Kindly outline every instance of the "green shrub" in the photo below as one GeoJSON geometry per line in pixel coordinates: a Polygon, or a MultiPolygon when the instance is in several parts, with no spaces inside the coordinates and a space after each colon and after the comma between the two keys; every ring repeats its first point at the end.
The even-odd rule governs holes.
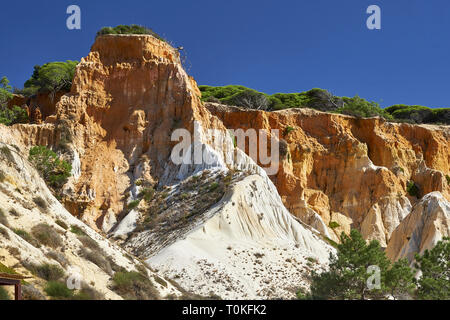
{"type": "Polygon", "coordinates": [[[53,248],[57,248],[62,246],[63,242],[62,238],[61,237],[52,227],[47,224],[43,223],[42,223],[35,226],[31,229],[31,233],[36,240],[37,240],[43,245],[53,248]]]}
{"type": "Polygon", "coordinates": [[[448,175],[446,175],[447,184],[450,186],[450,176],[448,175]]]}
{"type": "Polygon", "coordinates": [[[366,242],[360,233],[356,230],[352,230],[349,236],[341,234],[341,243],[337,245],[336,254],[330,254],[330,260],[328,270],[318,273],[313,270],[310,277],[311,281],[309,292],[302,292],[298,297],[302,299],[325,300],[375,300],[380,299],[385,300],[388,295],[398,298],[412,293],[415,287],[414,282],[414,272],[408,265],[409,263],[405,260],[399,260],[393,263],[387,258],[385,252],[380,245],[378,241],[374,240],[366,242]],[[377,266],[381,271],[380,288],[368,290],[366,286],[372,275],[368,270],[368,266],[377,266]]]}
{"type": "Polygon", "coordinates": [[[56,265],[45,263],[40,265],[32,264],[25,264],[24,266],[33,274],[45,280],[50,281],[56,281],[60,279],[64,276],[65,273],[63,269],[56,265]]]}
{"type": "Polygon", "coordinates": [[[329,226],[332,230],[333,229],[340,227],[340,226],[337,222],[333,221],[330,221],[329,226]]]}
{"type": "Polygon", "coordinates": [[[54,251],[48,251],[50,252],[46,253],[46,257],[47,257],[56,261],[62,266],[65,268],[69,263],[66,257],[62,253],[54,251]]]}
{"type": "Polygon", "coordinates": [[[113,277],[113,290],[124,298],[132,300],[151,300],[158,299],[159,296],[151,281],[141,274],[136,272],[121,271],[123,272],[116,272],[113,277]]]}
{"type": "Polygon", "coordinates": [[[392,119],[391,115],[381,108],[380,108],[378,104],[374,102],[370,102],[357,96],[350,98],[344,97],[344,105],[336,110],[336,112],[343,114],[349,115],[360,118],[380,116],[388,119],[392,119]]]}
{"type": "Polygon", "coordinates": [[[109,260],[105,258],[104,253],[104,252],[98,249],[89,249],[82,247],[79,253],[82,257],[98,266],[98,267],[106,273],[110,275],[112,275],[113,271],[111,264],[109,260]]]}
{"type": "Polygon", "coordinates": [[[450,269],[450,238],[445,238],[440,241],[430,250],[427,249],[422,255],[416,254],[415,258],[416,262],[415,267],[421,271],[421,277],[417,280],[418,290],[417,294],[419,299],[430,300],[450,300],[450,281],[449,277],[450,269]]]}
{"type": "Polygon", "coordinates": [[[10,238],[8,233],[7,230],[2,227],[0,227],[0,235],[2,235],[5,239],[9,240],[10,238]]]}
{"type": "Polygon", "coordinates": [[[293,127],[289,126],[287,126],[284,131],[284,135],[287,135],[291,132],[295,130],[293,127]]]}
{"type": "Polygon", "coordinates": [[[29,119],[27,111],[23,108],[15,105],[11,109],[9,108],[0,109],[0,123],[4,124],[8,126],[19,123],[28,123],[29,119]]]}
{"type": "Polygon", "coordinates": [[[0,147],[0,152],[9,162],[13,162],[14,161],[14,157],[11,150],[8,146],[4,145],[5,146],[0,147]]]}
{"type": "Polygon", "coordinates": [[[100,250],[100,248],[97,242],[90,237],[86,235],[80,235],[82,236],[78,236],[78,240],[82,243],[85,248],[88,248],[92,250],[100,250]]]}
{"type": "Polygon", "coordinates": [[[49,281],[46,286],[44,290],[48,296],[49,296],[55,299],[69,299],[73,297],[74,293],[74,291],[69,289],[66,284],[61,282],[55,281],[49,281]]]}
{"type": "Polygon", "coordinates": [[[58,219],[55,223],[61,227],[65,230],[69,229],[68,228],[67,224],[64,222],[58,219]]]}
{"type": "Polygon", "coordinates": [[[8,105],[9,101],[13,98],[12,88],[9,84],[9,80],[5,77],[0,78],[0,124],[11,125],[18,123],[28,123],[28,116],[26,110],[20,107],[16,106],[9,108],[8,105]]]}
{"type": "Polygon", "coordinates": [[[0,273],[13,274],[17,274],[17,272],[12,268],[8,267],[5,265],[1,263],[0,264],[0,273]]]}
{"type": "Polygon", "coordinates": [[[22,286],[22,299],[25,300],[45,300],[45,296],[36,288],[31,284],[27,284],[22,286]]]}
{"type": "Polygon", "coordinates": [[[7,218],[3,210],[3,209],[0,208],[0,224],[2,224],[7,227],[9,227],[8,219],[7,218]]]}
{"type": "Polygon", "coordinates": [[[148,188],[144,188],[140,193],[140,197],[141,197],[147,202],[151,202],[153,199],[155,192],[155,190],[151,187],[146,187],[148,188]]]}
{"type": "Polygon", "coordinates": [[[35,167],[40,173],[48,185],[54,188],[60,188],[66,183],[68,178],[70,177],[72,168],[70,164],[63,160],[60,160],[56,153],[52,151],[44,146],[35,146],[30,149],[29,154],[29,160],[35,167]]]}
{"type": "Polygon", "coordinates": [[[1,285],[0,287],[0,300],[11,300],[11,299],[8,293],[5,288],[4,289],[1,285]]]}
{"type": "Polygon", "coordinates": [[[48,208],[47,202],[40,196],[36,197],[34,197],[33,200],[35,204],[39,207],[44,210],[47,210],[48,208]]]}
{"type": "Polygon", "coordinates": [[[89,287],[85,287],[81,289],[73,296],[72,300],[104,300],[104,295],[93,288],[89,287]]]}
{"type": "Polygon", "coordinates": [[[129,202],[127,206],[129,210],[133,210],[135,208],[139,205],[140,201],[139,199],[135,200],[134,200],[130,202],[129,202]]]}
{"type": "Polygon", "coordinates": [[[0,80],[0,107],[2,110],[7,108],[7,104],[13,97],[12,91],[12,87],[9,84],[9,80],[4,75],[0,80]]]}
{"type": "Polygon", "coordinates": [[[79,236],[85,236],[86,234],[81,228],[75,225],[71,225],[70,230],[73,233],[79,236]]]}
{"type": "Polygon", "coordinates": [[[41,244],[33,237],[27,232],[25,230],[21,229],[13,229],[14,233],[15,233],[23,239],[32,245],[38,248],[40,248],[41,244]]]}
{"type": "Polygon", "coordinates": [[[150,29],[146,27],[133,24],[131,25],[119,25],[115,27],[104,27],[100,30],[97,33],[97,37],[102,35],[115,34],[144,34],[151,35],[158,39],[162,41],[166,41],[166,40],[150,29]]]}
{"type": "Polygon", "coordinates": [[[403,120],[412,123],[439,123],[450,124],[450,108],[430,108],[422,106],[414,105],[404,105],[400,104],[398,105],[394,105],[385,109],[387,113],[391,114],[394,119],[403,120]]]}
{"type": "Polygon", "coordinates": [[[51,98],[53,99],[54,94],[59,91],[63,91],[67,92],[70,91],[76,68],[78,61],[71,61],[69,60],[65,62],[53,62],[47,63],[41,66],[37,65],[35,67],[31,78],[25,82],[22,93],[26,95],[32,95],[38,92],[49,93],[51,98]]]}
{"type": "Polygon", "coordinates": [[[419,188],[413,181],[409,181],[407,184],[407,191],[410,196],[419,197],[419,188]]]}

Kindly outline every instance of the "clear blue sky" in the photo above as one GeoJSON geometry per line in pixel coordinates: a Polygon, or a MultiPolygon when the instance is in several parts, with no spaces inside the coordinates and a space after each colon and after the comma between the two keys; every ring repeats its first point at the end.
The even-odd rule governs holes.
{"type": "Polygon", "coordinates": [[[185,47],[188,56],[189,72],[201,84],[217,85],[240,84],[268,93],[304,91],[314,87],[326,88],[337,95],[348,96],[358,95],[386,106],[399,103],[424,105],[432,107],[450,107],[450,0],[275,0],[226,0],[157,1],[147,0],[107,1],[94,0],[86,1],[44,1],[3,1],[0,15],[0,34],[2,41],[0,53],[0,76],[6,75],[15,87],[21,87],[30,76],[34,65],[52,61],[77,60],[88,54],[97,30],[104,26],[114,26],[120,24],[141,24],[149,27],[174,43],[185,47]],[[71,4],[80,5],[82,13],[82,30],[71,31],[66,28],[66,7],[71,4]],[[366,26],[366,8],[373,3],[382,8],[382,29],[370,31],[366,26]]]}

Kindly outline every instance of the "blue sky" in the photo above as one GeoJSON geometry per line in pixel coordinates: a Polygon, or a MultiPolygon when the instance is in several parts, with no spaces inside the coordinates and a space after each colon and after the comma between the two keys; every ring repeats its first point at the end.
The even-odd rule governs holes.
{"type": "Polygon", "coordinates": [[[446,0],[275,0],[232,0],[158,1],[146,0],[110,1],[97,0],[83,1],[38,1],[10,1],[2,3],[0,15],[0,34],[2,41],[0,53],[0,76],[7,75],[13,86],[20,87],[31,75],[34,65],[52,61],[77,60],[88,54],[97,30],[104,26],[114,26],[120,24],[141,24],[149,27],[177,45],[185,46],[188,59],[188,71],[201,84],[217,85],[240,84],[268,93],[305,91],[314,87],[325,88],[339,96],[360,96],[387,106],[398,103],[423,105],[433,107],[450,107],[449,85],[450,81],[450,1],[446,0]],[[382,12],[382,30],[368,30],[366,26],[366,8],[372,4],[380,5],[382,12]],[[66,25],[66,8],[73,3],[79,5],[82,13],[81,30],[67,30],[66,25]]]}

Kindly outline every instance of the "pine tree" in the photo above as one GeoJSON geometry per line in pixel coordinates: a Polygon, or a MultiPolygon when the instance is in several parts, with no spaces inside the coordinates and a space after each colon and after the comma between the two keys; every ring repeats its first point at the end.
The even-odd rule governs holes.
{"type": "Polygon", "coordinates": [[[418,299],[435,300],[450,300],[450,238],[444,238],[443,240],[437,243],[437,245],[430,250],[426,250],[423,255],[416,255],[416,268],[420,270],[422,274],[417,282],[418,286],[417,295],[418,299]]]}

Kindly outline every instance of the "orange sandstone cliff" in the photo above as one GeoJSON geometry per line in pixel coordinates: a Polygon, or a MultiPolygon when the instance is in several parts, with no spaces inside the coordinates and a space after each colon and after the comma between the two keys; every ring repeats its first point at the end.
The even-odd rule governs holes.
{"type": "MultiPolygon", "coordinates": [[[[180,61],[179,52],[168,44],[149,35],[105,35],[97,38],[88,56],[82,59],[77,68],[71,92],[61,97],[55,108],[54,114],[46,111],[43,124],[13,126],[16,137],[26,148],[34,145],[63,146],[74,168],[73,175],[64,189],[63,203],[70,212],[98,230],[109,232],[128,212],[126,203],[136,195],[136,180],[144,180],[155,185],[168,183],[175,170],[168,165],[170,154],[175,143],[169,139],[174,129],[185,128],[194,133],[194,121],[200,122],[202,129],[262,129],[267,131],[279,129],[288,146],[288,152],[279,163],[278,173],[271,177],[288,211],[332,240],[338,241],[338,235],[353,228],[359,229],[367,239],[377,239],[386,248],[393,233],[425,195],[436,191],[442,196],[439,201],[450,201],[450,188],[446,178],[450,170],[450,128],[445,126],[394,124],[379,118],[363,119],[305,109],[294,109],[272,112],[249,110],[209,103],[205,105],[200,101],[200,92],[194,80],[186,74],[180,61]],[[410,180],[420,188],[418,197],[409,195],[406,188],[410,180]]],[[[223,143],[217,149],[227,157],[231,152],[229,143],[223,143]]],[[[203,134],[204,143],[212,143],[212,137],[203,134]]],[[[397,248],[403,243],[396,232],[397,248]]],[[[399,249],[391,249],[393,258],[399,249]]]]}
{"type": "Polygon", "coordinates": [[[329,230],[321,230],[335,240],[341,231],[349,231],[350,227],[359,229],[367,239],[378,239],[383,246],[387,246],[392,233],[400,223],[410,212],[412,207],[423,196],[434,191],[439,191],[446,199],[450,201],[450,187],[446,177],[450,170],[450,128],[446,126],[415,125],[390,123],[378,118],[362,119],[336,114],[325,113],[308,109],[292,109],[273,112],[255,111],[209,103],[206,107],[222,121],[227,128],[262,129],[267,131],[278,129],[282,138],[287,142],[289,152],[280,164],[278,173],[271,177],[277,188],[287,208],[306,223],[317,225],[316,217],[311,213],[317,212],[329,230]],[[419,197],[410,196],[407,191],[408,181],[414,181],[419,188],[419,197]]]}

